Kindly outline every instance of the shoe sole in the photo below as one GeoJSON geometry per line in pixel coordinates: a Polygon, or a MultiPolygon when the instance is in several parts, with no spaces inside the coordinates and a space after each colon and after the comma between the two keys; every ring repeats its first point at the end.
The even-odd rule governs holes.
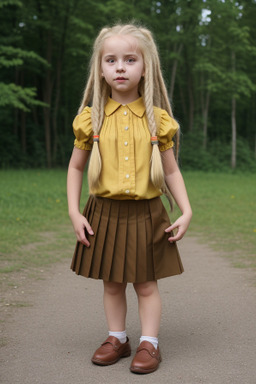
{"type": "Polygon", "coordinates": [[[95,359],[91,359],[92,363],[98,365],[103,366],[107,366],[112,365],[118,362],[121,358],[125,358],[130,356],[131,354],[131,352],[128,352],[120,356],[116,359],[112,361],[108,362],[107,362],[100,360],[95,359]]]}
{"type": "Polygon", "coordinates": [[[146,374],[155,372],[158,368],[158,365],[157,367],[149,370],[140,369],[135,367],[133,369],[131,366],[130,370],[132,373],[139,374],[146,374]]]}
{"type": "Polygon", "coordinates": [[[154,368],[150,369],[146,370],[148,369],[143,369],[136,367],[130,367],[130,371],[133,373],[138,374],[145,374],[154,372],[158,369],[160,364],[162,360],[161,356],[160,356],[158,365],[154,368]]]}

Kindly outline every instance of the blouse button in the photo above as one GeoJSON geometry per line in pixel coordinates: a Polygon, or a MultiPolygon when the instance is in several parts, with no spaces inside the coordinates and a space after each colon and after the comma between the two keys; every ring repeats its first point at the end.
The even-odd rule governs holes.
{"type": "Polygon", "coordinates": [[[125,140],[124,145],[127,146],[128,144],[127,140],[126,142],[125,140]]]}
{"type": "Polygon", "coordinates": [[[126,174],[126,175],[127,180],[130,176],[129,174],[126,174]]]}
{"type": "Polygon", "coordinates": [[[126,132],[129,128],[127,125],[125,128],[126,132]]]}
{"type": "Polygon", "coordinates": [[[131,193],[129,192],[131,191],[127,189],[125,192],[127,194],[131,193]]]}
{"type": "Polygon", "coordinates": [[[127,115],[127,111],[125,111],[124,113],[125,117],[127,115]]]}
{"type": "Polygon", "coordinates": [[[128,161],[128,156],[127,157],[126,155],[125,160],[128,161]]]}

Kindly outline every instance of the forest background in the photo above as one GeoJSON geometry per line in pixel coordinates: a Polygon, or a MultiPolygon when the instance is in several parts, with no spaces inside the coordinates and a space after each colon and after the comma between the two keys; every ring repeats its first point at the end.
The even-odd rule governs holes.
{"type": "Polygon", "coordinates": [[[61,0],[0,0],[0,151],[0,168],[48,167],[66,167],[73,147],[72,123],[80,103],[87,76],[93,41],[101,28],[119,21],[124,22],[135,20],[152,30],[159,48],[163,72],[175,117],[181,125],[181,141],[180,164],[182,169],[188,170],[192,169],[212,171],[221,170],[226,172],[235,170],[256,171],[256,73],[255,69],[256,51],[256,0],[163,0],[159,1],[145,0],[61,0]]]}

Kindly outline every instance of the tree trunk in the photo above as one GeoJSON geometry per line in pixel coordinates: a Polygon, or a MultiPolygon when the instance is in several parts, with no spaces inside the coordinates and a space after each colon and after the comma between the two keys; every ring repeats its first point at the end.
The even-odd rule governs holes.
{"type": "Polygon", "coordinates": [[[54,106],[52,119],[53,137],[53,161],[55,164],[57,155],[58,139],[57,120],[57,119],[59,107],[60,94],[61,86],[61,60],[59,60],[57,64],[57,68],[56,87],[56,94],[54,106]]]}
{"type": "Polygon", "coordinates": [[[187,118],[187,108],[185,98],[184,92],[184,88],[179,84],[178,83],[179,87],[179,91],[181,102],[182,109],[183,113],[183,117],[184,123],[187,118]]]}
{"type": "Polygon", "coordinates": [[[206,97],[203,110],[203,148],[205,149],[207,148],[207,144],[208,128],[208,115],[209,111],[210,97],[210,91],[208,90],[206,94],[206,97]]]}
{"type": "MultiPolygon", "coordinates": [[[[231,161],[231,165],[232,169],[235,169],[236,167],[236,148],[237,144],[236,141],[237,137],[236,120],[236,102],[235,95],[233,95],[232,100],[231,120],[232,132],[232,142],[231,147],[232,145],[231,161]]],[[[235,62],[236,59],[235,52],[232,52],[231,56],[232,62],[232,70],[234,73],[236,69],[235,62]]]]}
{"type": "Polygon", "coordinates": [[[189,103],[189,122],[188,127],[189,131],[191,131],[193,130],[194,118],[194,98],[193,94],[192,81],[191,75],[192,74],[188,73],[188,85],[189,103]]]}
{"type": "MultiPolygon", "coordinates": [[[[46,151],[47,165],[49,169],[52,165],[52,161],[51,142],[51,135],[50,112],[50,108],[52,96],[52,92],[53,84],[51,77],[51,68],[48,68],[47,71],[45,80],[45,84],[43,90],[43,101],[49,105],[49,107],[45,107],[43,108],[44,112],[44,119],[45,139],[46,151]]],[[[51,31],[48,32],[47,45],[47,50],[46,57],[49,64],[51,64],[52,54],[52,42],[51,31]]]]}
{"type": "Polygon", "coordinates": [[[232,169],[235,169],[236,167],[236,100],[234,96],[233,95],[232,102],[232,111],[231,115],[232,125],[232,148],[231,161],[231,165],[232,169]]]}
{"type": "MultiPolygon", "coordinates": [[[[27,146],[26,129],[26,115],[25,111],[21,110],[20,113],[21,120],[20,121],[20,133],[21,145],[22,153],[25,154],[26,154],[27,150],[27,146]]],[[[23,88],[24,86],[24,70],[21,71],[20,82],[20,84],[23,88]]]]}
{"type": "Polygon", "coordinates": [[[255,160],[256,158],[256,133],[255,135],[255,146],[254,150],[255,160]]]}
{"type": "MultiPolygon", "coordinates": [[[[178,59],[175,59],[172,67],[171,80],[169,92],[169,98],[172,103],[174,90],[175,84],[176,76],[178,64],[178,59]]],[[[176,53],[179,55],[181,54],[183,48],[183,44],[181,43],[176,53]]]]}
{"type": "Polygon", "coordinates": [[[57,120],[59,108],[60,101],[61,87],[61,82],[62,64],[64,59],[65,49],[66,34],[68,29],[68,25],[70,14],[70,9],[69,5],[68,5],[65,16],[60,44],[57,64],[56,81],[56,92],[54,108],[53,113],[52,123],[54,136],[53,151],[53,161],[56,162],[57,152],[59,140],[58,137],[57,120]]]}
{"type": "MultiPolygon", "coordinates": [[[[19,116],[18,118],[19,113],[19,109],[17,108],[15,108],[14,111],[14,121],[13,130],[14,134],[17,138],[18,141],[18,122],[19,116]]],[[[17,68],[15,68],[15,84],[18,85],[19,83],[19,73],[17,68]]]]}
{"type": "Polygon", "coordinates": [[[25,154],[27,153],[27,148],[26,131],[26,112],[22,110],[21,113],[21,143],[22,153],[25,154]]]}

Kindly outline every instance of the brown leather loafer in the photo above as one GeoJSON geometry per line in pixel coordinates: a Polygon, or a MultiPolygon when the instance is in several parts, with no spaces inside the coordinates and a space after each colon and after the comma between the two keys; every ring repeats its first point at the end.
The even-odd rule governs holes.
{"type": "Polygon", "coordinates": [[[131,364],[130,370],[134,373],[140,373],[144,374],[149,373],[156,371],[161,361],[161,356],[160,351],[158,346],[157,351],[152,344],[153,343],[151,343],[147,341],[143,341],[138,348],[136,352],[136,354],[131,364]]]}
{"type": "Polygon", "coordinates": [[[131,355],[131,349],[128,337],[126,343],[122,344],[117,338],[113,336],[109,336],[106,340],[95,352],[91,360],[94,364],[100,365],[103,366],[107,366],[113,364],[115,364],[120,358],[127,357],[131,355]]]}

